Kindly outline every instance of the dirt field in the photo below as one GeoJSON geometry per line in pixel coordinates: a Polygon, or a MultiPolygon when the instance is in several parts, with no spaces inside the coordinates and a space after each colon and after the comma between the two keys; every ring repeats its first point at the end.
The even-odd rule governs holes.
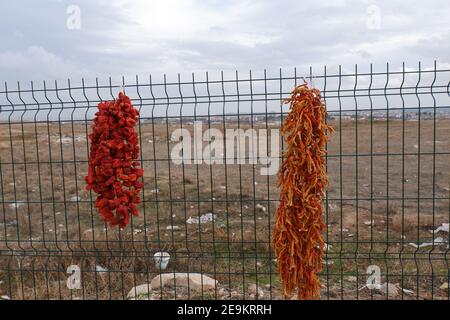
{"type": "MultiPolygon", "coordinates": [[[[274,258],[270,248],[270,238],[278,196],[276,176],[261,176],[259,164],[176,165],[170,161],[170,152],[176,143],[169,138],[174,129],[180,128],[180,123],[147,119],[139,128],[144,170],[143,202],[140,206],[140,216],[133,219],[132,224],[122,230],[106,228],[92,204],[95,195],[84,190],[88,156],[87,135],[89,124],[84,122],[7,124],[0,123],[0,230],[0,294],[15,299],[124,299],[133,286],[148,282],[159,273],[153,262],[153,253],[166,250],[171,256],[167,272],[202,272],[219,281],[217,290],[200,292],[183,289],[166,289],[152,298],[255,298],[248,286],[258,283],[266,298],[282,299],[274,258]],[[79,265],[83,273],[82,290],[68,290],[65,283],[67,266],[79,265]],[[214,213],[215,219],[205,223],[186,223],[208,213],[214,213]]],[[[365,288],[368,265],[380,266],[383,280],[408,290],[388,298],[398,299],[449,299],[448,289],[439,288],[449,280],[448,232],[430,233],[450,219],[449,189],[450,175],[450,119],[413,121],[387,120],[368,121],[334,120],[330,122],[336,130],[328,147],[327,165],[330,178],[330,185],[325,204],[327,228],[325,238],[329,247],[322,276],[323,299],[387,299],[386,293],[365,288]],[[431,241],[440,235],[446,243],[418,248],[413,245],[431,241]]],[[[226,122],[211,124],[215,129],[236,128],[239,124],[224,117],[226,122]]],[[[263,120],[253,124],[256,129],[279,128],[280,124],[263,120]]],[[[250,128],[251,123],[239,123],[241,129],[250,128]]],[[[183,122],[183,127],[192,131],[192,126],[183,122]]]]}

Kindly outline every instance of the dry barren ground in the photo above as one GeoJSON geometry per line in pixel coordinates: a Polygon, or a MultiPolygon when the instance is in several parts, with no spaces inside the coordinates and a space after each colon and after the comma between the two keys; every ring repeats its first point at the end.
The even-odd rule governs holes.
{"type": "MultiPolygon", "coordinates": [[[[87,122],[0,124],[0,293],[14,299],[66,299],[75,298],[98,299],[124,299],[132,287],[148,282],[161,272],[154,266],[153,253],[166,250],[171,256],[167,272],[196,272],[206,274],[219,281],[219,286],[214,290],[189,290],[185,288],[165,288],[155,293],[152,298],[256,298],[251,286],[256,283],[263,291],[263,298],[282,299],[270,238],[278,196],[276,176],[261,176],[259,164],[193,164],[177,165],[170,161],[170,151],[176,143],[169,136],[181,123],[148,119],[139,126],[142,160],[145,171],[143,197],[139,217],[134,218],[131,225],[122,230],[106,228],[92,204],[95,195],[84,190],[88,155],[87,134],[89,126],[87,122]],[[66,288],[67,267],[78,264],[82,271],[82,289],[70,290],[66,288]],[[205,223],[186,223],[210,212],[215,218],[205,223]]],[[[322,299],[386,299],[386,293],[365,288],[368,265],[380,266],[382,282],[389,282],[407,290],[388,297],[398,299],[448,299],[449,294],[444,285],[449,278],[448,231],[429,232],[449,221],[450,141],[450,120],[399,121],[333,120],[332,124],[336,131],[328,147],[327,165],[330,178],[330,186],[325,204],[327,229],[325,236],[328,247],[322,278],[322,299]],[[440,236],[443,242],[421,247],[416,246],[431,241],[440,236]]],[[[250,128],[251,124],[228,121],[211,124],[215,128],[250,128]]],[[[257,129],[279,128],[280,123],[260,121],[252,125],[257,129]]],[[[183,127],[192,131],[192,125],[183,122],[183,127]]]]}

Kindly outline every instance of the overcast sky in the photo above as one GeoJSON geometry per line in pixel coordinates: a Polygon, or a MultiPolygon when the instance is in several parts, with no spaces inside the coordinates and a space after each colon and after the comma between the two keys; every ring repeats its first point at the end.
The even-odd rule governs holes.
{"type": "Polygon", "coordinates": [[[139,1],[113,0],[63,0],[17,0],[1,2],[0,37],[0,74],[3,81],[81,78],[90,78],[123,75],[128,76],[166,73],[172,75],[189,73],[193,71],[244,70],[256,70],[298,67],[306,70],[310,65],[316,67],[341,65],[345,68],[352,68],[355,63],[366,65],[371,62],[382,67],[388,60],[394,68],[404,61],[409,65],[415,65],[420,60],[429,67],[436,58],[440,67],[450,67],[450,0],[429,1],[417,0],[403,1],[383,0],[352,1],[348,0],[334,1],[178,0],[139,1]]]}

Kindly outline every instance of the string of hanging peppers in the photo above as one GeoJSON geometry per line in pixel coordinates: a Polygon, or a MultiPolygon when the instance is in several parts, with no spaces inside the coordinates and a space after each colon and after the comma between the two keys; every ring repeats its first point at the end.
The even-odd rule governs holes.
{"type": "Polygon", "coordinates": [[[139,156],[138,134],[133,130],[140,113],[133,106],[129,97],[121,91],[117,100],[98,103],[98,110],[93,121],[92,130],[89,136],[91,142],[89,160],[88,174],[85,178],[87,185],[87,190],[93,190],[98,194],[95,204],[104,221],[112,226],[119,225],[122,229],[129,223],[131,215],[138,216],[136,204],[140,203],[139,193],[144,184],[139,180],[143,175],[143,170],[137,160],[139,156]]]}
{"type": "Polygon", "coordinates": [[[280,204],[276,213],[276,220],[272,238],[285,295],[290,298],[293,290],[297,289],[297,299],[317,299],[320,295],[320,284],[317,274],[322,268],[322,263],[324,242],[322,232],[324,230],[322,201],[328,180],[325,168],[325,146],[328,139],[327,132],[333,132],[332,127],[326,124],[326,110],[319,90],[308,86],[306,82],[293,89],[289,98],[285,99],[283,103],[290,104],[290,111],[285,120],[281,131],[287,143],[287,149],[284,155],[284,160],[278,174],[278,182],[280,189],[280,204]]]}

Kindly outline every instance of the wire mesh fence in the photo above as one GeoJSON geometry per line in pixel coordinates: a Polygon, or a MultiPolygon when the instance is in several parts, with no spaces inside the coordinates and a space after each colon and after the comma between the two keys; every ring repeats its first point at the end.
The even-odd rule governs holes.
{"type": "Polygon", "coordinates": [[[276,173],[282,160],[283,141],[279,131],[289,107],[282,102],[294,86],[306,80],[321,90],[328,112],[327,120],[336,130],[327,147],[327,166],[330,182],[324,205],[326,222],[324,264],[321,277],[323,299],[449,299],[449,283],[450,153],[450,69],[438,68],[436,63],[428,69],[421,66],[390,68],[389,64],[376,70],[371,66],[313,70],[301,74],[295,69],[277,71],[193,74],[188,77],[136,77],[132,79],[54,82],[5,84],[0,92],[0,293],[4,298],[23,299],[283,299],[271,244],[271,232],[279,197],[276,173]],[[140,113],[137,129],[141,151],[140,160],[144,169],[142,200],[138,215],[125,229],[111,228],[103,223],[94,205],[95,194],[85,190],[84,178],[87,173],[90,124],[100,101],[115,99],[122,87],[140,113]]]}

